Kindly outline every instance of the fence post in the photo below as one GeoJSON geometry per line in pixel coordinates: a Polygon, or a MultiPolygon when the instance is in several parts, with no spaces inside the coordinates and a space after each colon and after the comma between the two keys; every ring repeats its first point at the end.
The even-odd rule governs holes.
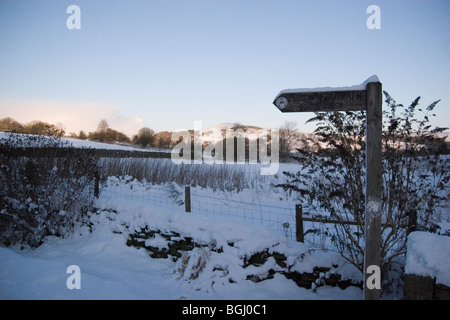
{"type": "Polygon", "coordinates": [[[296,207],[296,240],[303,243],[304,241],[303,223],[302,212],[302,206],[301,204],[297,204],[296,207]]]}
{"type": "Polygon", "coordinates": [[[100,179],[98,170],[96,170],[94,174],[94,194],[95,198],[99,199],[99,187],[100,179]]]}
{"type": "Polygon", "coordinates": [[[417,212],[409,211],[411,212],[407,212],[408,220],[407,230],[406,232],[408,236],[410,232],[416,231],[417,225],[417,212]]]}
{"type": "Polygon", "coordinates": [[[364,300],[379,300],[381,295],[381,289],[378,285],[372,286],[368,285],[372,278],[372,274],[380,274],[373,272],[367,270],[374,267],[379,270],[381,265],[381,224],[382,202],[382,175],[383,171],[382,154],[382,86],[380,82],[367,83],[366,122],[366,171],[365,234],[366,240],[364,254],[364,271],[365,275],[364,288],[364,300]]]}
{"type": "Polygon", "coordinates": [[[190,190],[190,186],[186,185],[188,186],[185,186],[185,212],[191,212],[191,203],[190,190]]]}

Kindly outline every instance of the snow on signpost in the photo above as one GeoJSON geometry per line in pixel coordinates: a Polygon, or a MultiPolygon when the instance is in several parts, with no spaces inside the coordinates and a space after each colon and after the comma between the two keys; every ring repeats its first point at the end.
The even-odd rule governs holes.
{"type": "Polygon", "coordinates": [[[362,84],[348,87],[295,89],[282,90],[274,99],[273,103],[282,113],[297,112],[323,112],[346,111],[357,111],[366,110],[366,116],[366,195],[365,232],[366,238],[364,265],[365,274],[364,299],[380,299],[380,275],[381,255],[380,251],[381,241],[381,215],[382,167],[381,139],[382,135],[382,85],[376,75],[365,80],[362,84]]]}
{"type": "Polygon", "coordinates": [[[378,77],[374,75],[361,84],[347,87],[337,87],[333,88],[329,87],[300,89],[289,89],[281,91],[275,98],[273,103],[282,113],[295,112],[306,112],[351,111],[366,110],[367,100],[367,87],[369,83],[374,83],[379,82],[378,77]]]}

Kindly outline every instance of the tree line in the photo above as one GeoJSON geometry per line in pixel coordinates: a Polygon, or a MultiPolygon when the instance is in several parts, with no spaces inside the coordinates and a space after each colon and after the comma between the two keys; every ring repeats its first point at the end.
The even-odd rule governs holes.
{"type": "MultiPolygon", "coordinates": [[[[141,128],[136,135],[130,137],[119,131],[111,128],[106,120],[102,119],[99,123],[96,131],[86,133],[85,131],[81,130],[77,133],[69,133],[67,136],[73,138],[109,143],[122,143],[138,145],[144,148],[150,147],[169,148],[171,143],[171,138],[170,133],[167,132],[155,133],[153,129],[146,127],[141,128]]],[[[62,137],[67,135],[62,125],[56,125],[38,120],[23,124],[10,117],[0,119],[0,132],[6,132],[27,134],[40,135],[54,137],[62,137]]]]}
{"type": "Polygon", "coordinates": [[[0,119],[0,131],[2,132],[21,133],[28,134],[49,136],[60,137],[64,136],[65,132],[61,125],[56,125],[37,120],[29,122],[30,123],[23,124],[9,117],[5,117],[7,118],[0,119]]]}
{"type": "MultiPolygon", "coordinates": [[[[62,125],[56,125],[38,120],[23,124],[10,117],[0,119],[0,132],[7,132],[59,137],[67,136],[72,138],[109,143],[121,143],[137,145],[144,148],[150,147],[163,148],[171,148],[175,142],[170,141],[173,133],[166,131],[155,133],[153,129],[146,127],[141,128],[135,136],[129,137],[123,133],[111,128],[104,118],[98,123],[96,131],[86,133],[81,129],[78,134],[73,132],[67,135],[62,125]]],[[[295,122],[286,121],[280,128],[280,155],[282,159],[286,160],[294,147],[295,141],[299,138],[295,136],[298,133],[295,122]]],[[[248,128],[237,123],[233,128],[236,129],[242,128],[244,130],[248,128]]],[[[191,132],[192,137],[193,139],[193,132],[191,132]]],[[[305,145],[304,148],[309,147],[305,145]]]]}

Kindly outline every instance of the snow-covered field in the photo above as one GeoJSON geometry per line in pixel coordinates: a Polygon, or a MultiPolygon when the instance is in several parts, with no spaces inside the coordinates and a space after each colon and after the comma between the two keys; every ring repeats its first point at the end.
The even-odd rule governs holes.
{"type": "MultiPolygon", "coordinates": [[[[52,238],[35,250],[15,248],[0,248],[0,298],[5,299],[228,299],[361,299],[362,289],[352,286],[343,290],[337,287],[319,286],[310,290],[300,287],[280,273],[275,273],[274,277],[257,283],[246,279],[250,275],[266,276],[270,269],[275,270],[280,268],[272,257],[260,266],[251,265],[244,268],[242,259],[262,250],[284,254],[291,269],[300,272],[311,272],[315,266],[328,267],[346,279],[361,280],[357,270],[343,261],[337,253],[311,250],[305,245],[288,239],[283,232],[227,218],[209,217],[194,213],[186,213],[176,208],[152,206],[147,200],[130,197],[122,197],[106,192],[97,200],[96,205],[99,209],[91,218],[92,225],[83,225],[68,239],[52,238]],[[184,259],[152,259],[145,249],[125,245],[130,234],[145,227],[164,232],[177,232],[182,237],[192,237],[197,243],[212,244],[217,248],[222,248],[222,252],[211,250],[211,246],[196,248],[188,253],[192,261],[203,261],[204,265],[194,280],[191,275],[195,270],[195,264],[182,265],[184,259]],[[79,265],[81,289],[68,289],[67,282],[71,274],[66,272],[70,265],[79,265]]],[[[156,246],[168,246],[162,237],[156,235],[151,239],[145,241],[156,246]]]]}

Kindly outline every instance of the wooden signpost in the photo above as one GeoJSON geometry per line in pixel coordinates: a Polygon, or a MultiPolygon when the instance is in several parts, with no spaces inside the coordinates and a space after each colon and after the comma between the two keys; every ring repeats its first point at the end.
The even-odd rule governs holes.
{"type": "Polygon", "coordinates": [[[325,112],[366,110],[366,201],[365,224],[365,234],[366,238],[364,264],[365,275],[364,298],[368,300],[379,299],[381,291],[380,284],[381,247],[382,171],[382,85],[376,76],[372,76],[360,85],[350,87],[332,88],[297,89],[282,90],[276,97],[272,103],[283,113],[294,112],[325,112]],[[375,275],[379,279],[372,280],[375,275]]]}

